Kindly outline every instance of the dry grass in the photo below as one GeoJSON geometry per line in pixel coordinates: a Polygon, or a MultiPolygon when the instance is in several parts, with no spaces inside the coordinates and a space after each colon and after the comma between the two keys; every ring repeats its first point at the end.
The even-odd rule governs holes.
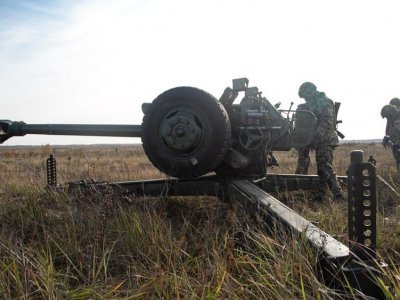
{"type": "MultiPolygon", "coordinates": [[[[140,200],[121,197],[113,193],[72,196],[43,191],[46,183],[44,162],[50,152],[55,152],[60,183],[85,178],[115,181],[165,177],[153,168],[144,155],[140,146],[133,147],[72,149],[44,147],[22,149],[0,148],[0,299],[261,299],[338,299],[342,297],[320,283],[315,274],[315,254],[303,243],[286,235],[277,240],[264,234],[238,209],[213,198],[197,197],[140,200]]],[[[385,271],[391,290],[387,290],[387,299],[399,299],[400,257],[400,242],[398,238],[400,232],[398,199],[383,186],[378,185],[379,211],[378,215],[379,253],[390,266],[385,271]]],[[[347,204],[316,204],[308,201],[310,194],[298,192],[275,195],[309,219],[319,222],[319,226],[346,243],[347,235],[347,204]]],[[[377,161],[378,174],[395,186],[396,173],[391,153],[380,145],[343,145],[336,151],[335,166],[338,174],[345,175],[351,149],[364,149],[365,157],[373,154],[377,161]]],[[[281,165],[270,172],[291,173],[295,169],[296,152],[276,153],[281,165]]],[[[311,170],[315,174],[315,162],[311,170]]]]}

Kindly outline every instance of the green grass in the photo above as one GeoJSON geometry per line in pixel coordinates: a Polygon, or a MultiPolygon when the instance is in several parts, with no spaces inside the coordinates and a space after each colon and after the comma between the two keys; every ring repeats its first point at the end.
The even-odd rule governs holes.
{"type": "MultiPolygon", "coordinates": [[[[44,147],[30,150],[0,150],[0,299],[341,299],[345,296],[319,282],[315,271],[317,255],[303,240],[283,233],[276,239],[263,233],[255,223],[238,207],[222,203],[211,197],[187,197],[135,199],[124,197],[110,191],[103,194],[63,194],[45,190],[44,161],[51,149],[44,147]]],[[[93,178],[105,180],[120,180],[161,177],[160,173],[151,166],[140,148],[121,147],[120,149],[90,149],[86,152],[68,149],[56,149],[60,182],[64,182],[84,178],[93,178]]],[[[378,254],[389,266],[382,269],[387,299],[400,299],[400,248],[399,235],[400,231],[398,199],[380,184],[378,190],[379,205],[378,218],[378,254]]],[[[310,193],[298,192],[275,195],[308,219],[319,223],[320,227],[347,244],[347,204],[322,203],[318,205],[309,201],[310,193]]],[[[396,175],[391,154],[378,145],[353,145],[340,147],[336,152],[335,167],[339,174],[344,175],[349,161],[348,154],[351,149],[363,147],[367,154],[375,152],[378,173],[393,184],[396,175]]],[[[293,170],[296,157],[294,152],[279,154],[281,166],[272,172],[289,173],[293,170]]],[[[355,295],[356,291],[349,289],[348,296],[355,295]]]]}

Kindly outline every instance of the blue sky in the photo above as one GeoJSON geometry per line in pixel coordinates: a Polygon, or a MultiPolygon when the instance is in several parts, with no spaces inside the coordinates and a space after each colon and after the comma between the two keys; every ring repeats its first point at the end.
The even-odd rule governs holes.
{"type": "Polygon", "coordinates": [[[68,22],[68,12],[65,8],[65,2],[59,1],[24,1],[0,0],[0,36],[2,43],[1,49],[2,51],[2,58],[7,58],[15,61],[29,59],[33,53],[38,50],[43,43],[47,42],[51,43],[52,37],[48,28],[54,28],[62,26],[68,22]]]}
{"type": "MultiPolygon", "coordinates": [[[[140,124],[142,119],[141,102],[151,102],[159,93],[176,86],[187,85],[199,87],[218,97],[233,78],[248,77],[251,85],[257,85],[271,102],[282,102],[282,108],[288,108],[292,100],[296,105],[302,102],[297,95],[299,85],[305,81],[312,81],[333,100],[342,102],[340,117],[344,121],[340,128],[348,139],[382,138],[386,122],[379,117],[380,108],[394,97],[400,97],[400,47],[398,18],[399,6],[398,1],[343,0],[331,1],[309,0],[300,1],[292,0],[273,1],[265,0],[201,0],[148,0],[22,1],[0,0],[0,94],[1,118],[32,123],[93,123],[140,124]]],[[[6,144],[130,143],[132,139],[71,137],[27,136],[8,140],[6,144]]]]}

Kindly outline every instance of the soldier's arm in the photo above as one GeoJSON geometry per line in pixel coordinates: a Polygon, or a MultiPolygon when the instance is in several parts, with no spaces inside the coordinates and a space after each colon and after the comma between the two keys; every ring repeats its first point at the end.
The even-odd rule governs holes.
{"type": "Polygon", "coordinates": [[[322,136],[324,136],[330,128],[335,128],[336,124],[335,113],[333,101],[329,100],[324,102],[324,106],[321,113],[320,118],[319,126],[317,128],[317,135],[322,136]]]}
{"type": "Polygon", "coordinates": [[[395,114],[394,119],[392,125],[395,130],[396,130],[397,134],[398,137],[400,134],[400,110],[395,114]]]}
{"type": "Polygon", "coordinates": [[[309,105],[308,107],[307,103],[302,103],[298,105],[296,110],[309,110],[309,105]]]}

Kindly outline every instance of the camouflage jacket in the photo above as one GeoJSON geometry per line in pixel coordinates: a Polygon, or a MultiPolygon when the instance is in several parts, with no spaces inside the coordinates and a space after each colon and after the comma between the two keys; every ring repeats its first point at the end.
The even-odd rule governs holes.
{"type": "Polygon", "coordinates": [[[400,145],[400,110],[396,110],[398,111],[392,116],[387,118],[386,135],[388,135],[393,143],[400,145]]]}
{"type": "Polygon", "coordinates": [[[311,112],[315,115],[316,119],[316,134],[313,143],[312,147],[327,146],[339,146],[339,141],[338,136],[336,130],[336,118],[335,111],[334,102],[330,99],[321,91],[318,96],[315,100],[307,103],[311,112]]]}

